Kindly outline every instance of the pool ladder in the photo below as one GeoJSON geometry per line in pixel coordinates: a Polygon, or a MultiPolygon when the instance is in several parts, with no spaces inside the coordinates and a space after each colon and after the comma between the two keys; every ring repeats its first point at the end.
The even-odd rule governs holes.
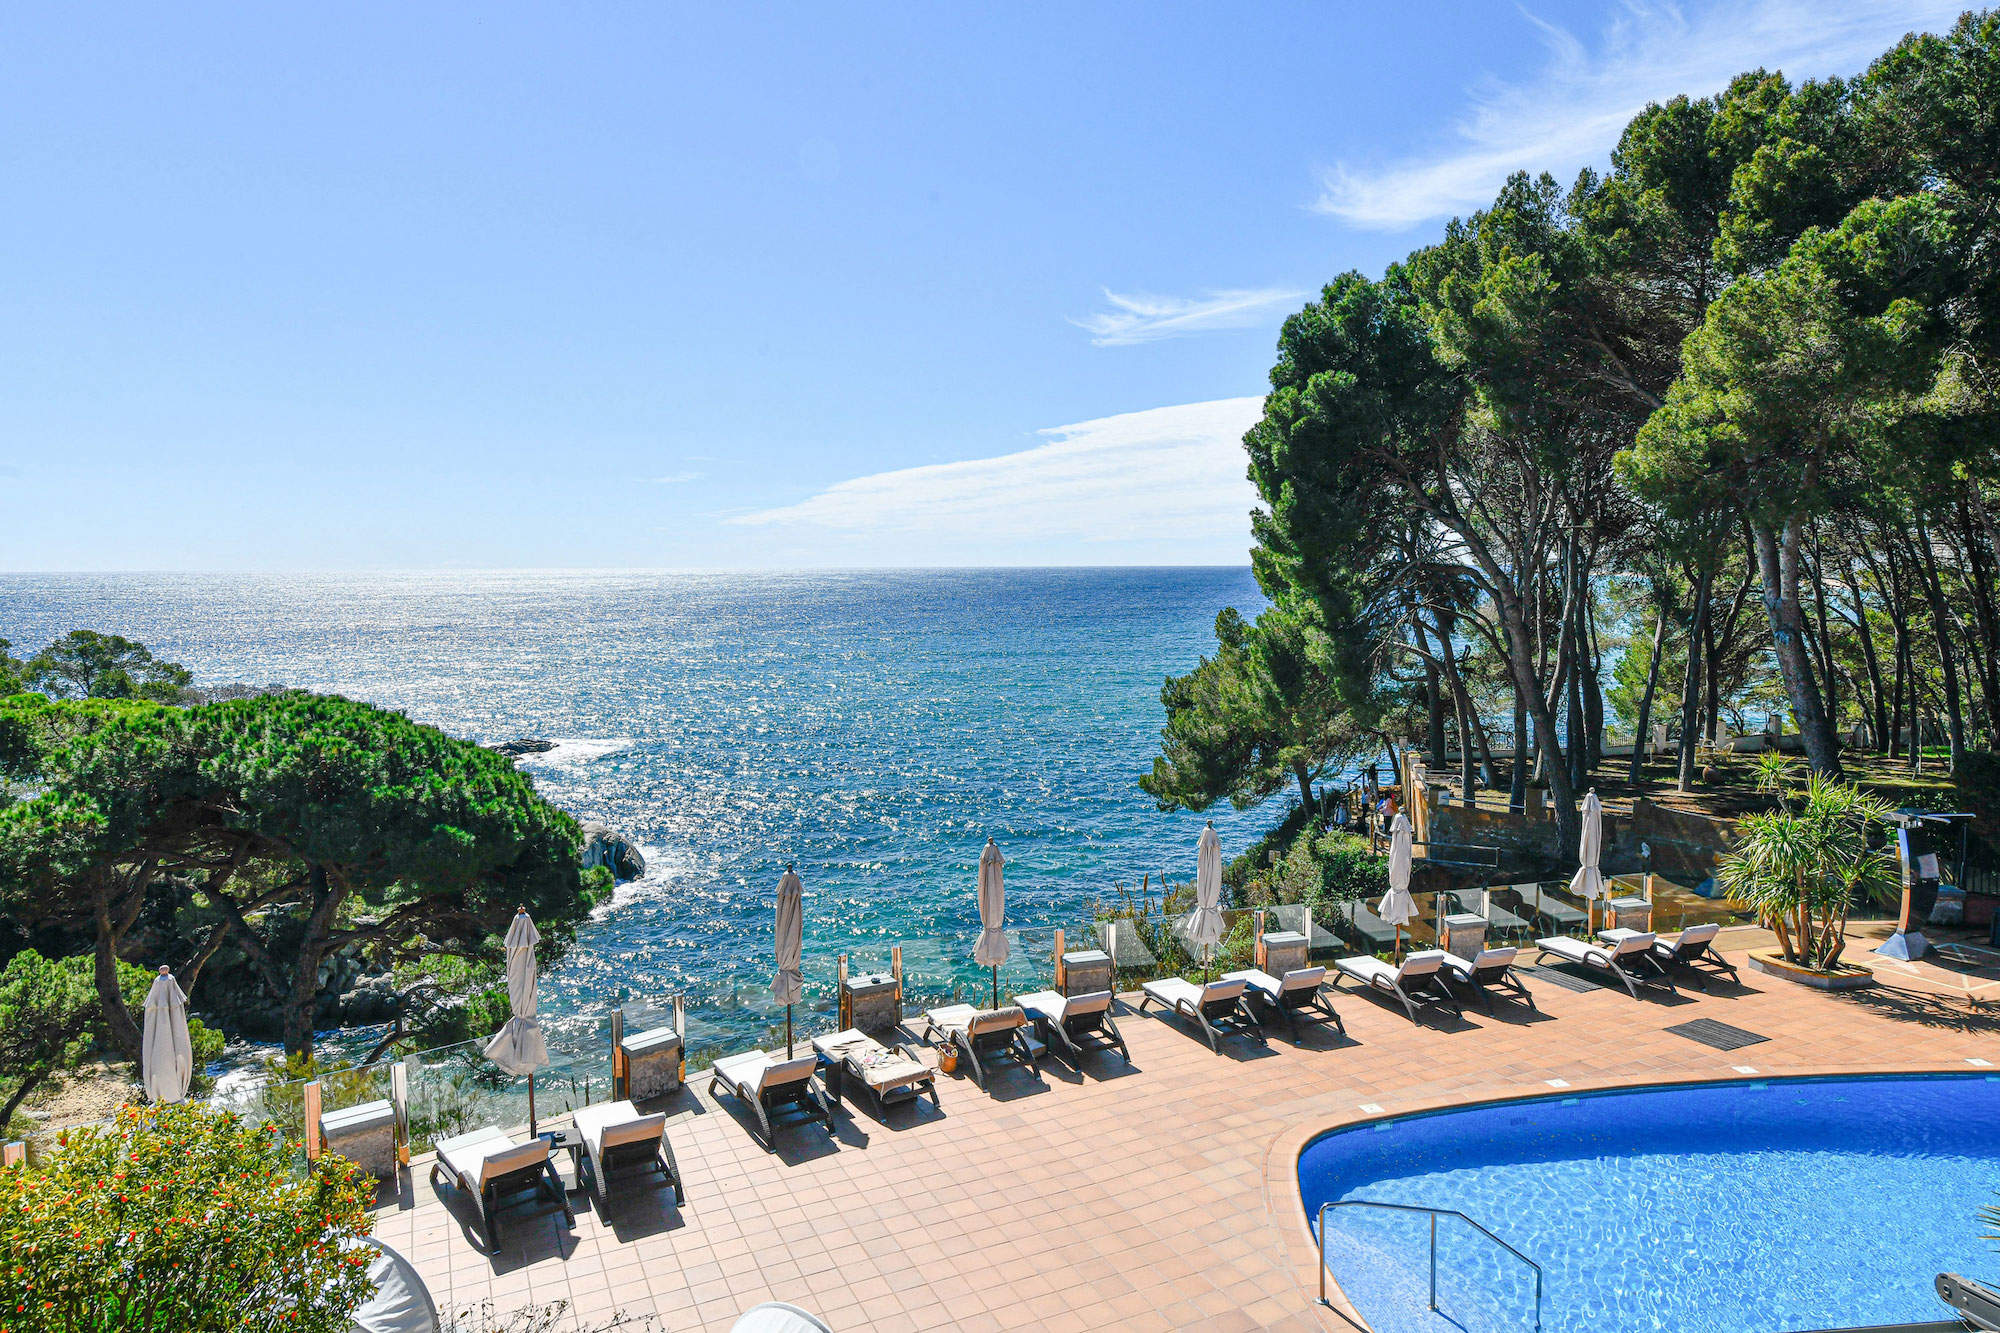
{"type": "Polygon", "coordinates": [[[1366,1200],[1341,1200],[1322,1203],[1318,1215],[1317,1240],[1319,1255],[1319,1302],[1330,1307],[1326,1257],[1326,1221],[1329,1210],[1336,1208],[1367,1208],[1429,1215],[1429,1310],[1440,1313],[1437,1301],[1437,1224],[1439,1216],[1457,1218],[1475,1229],[1531,1269],[1534,1276],[1534,1329],[1539,1333],[1542,1327],[1543,1275],[1541,1266],[1477,1221],[1458,1210],[1366,1200]]]}

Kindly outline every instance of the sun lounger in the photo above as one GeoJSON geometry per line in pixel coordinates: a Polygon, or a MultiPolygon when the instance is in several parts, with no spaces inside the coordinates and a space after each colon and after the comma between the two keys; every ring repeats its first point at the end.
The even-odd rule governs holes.
{"type": "Polygon", "coordinates": [[[1307,937],[1309,955],[1335,952],[1344,947],[1339,937],[1323,928],[1313,919],[1308,904],[1275,905],[1267,909],[1268,929],[1292,931],[1307,937]]]}
{"type": "Polygon", "coordinates": [[[1325,997],[1323,984],[1328,970],[1323,965],[1290,970],[1280,979],[1256,968],[1224,974],[1223,980],[1242,980],[1246,985],[1246,995],[1256,1008],[1267,1010],[1273,1015],[1284,1019],[1294,1040],[1298,1038],[1298,1021],[1302,1011],[1314,1010],[1323,1015],[1344,1035],[1344,1023],[1325,997]]]}
{"type": "Polygon", "coordinates": [[[1511,946],[1482,949],[1470,960],[1448,953],[1442,962],[1446,980],[1471,991],[1490,1013],[1492,1007],[1493,991],[1505,991],[1532,1008],[1536,1008],[1534,998],[1513,970],[1513,963],[1519,949],[1511,946]]]}
{"type": "Polygon", "coordinates": [[[824,1070],[823,1077],[837,1104],[846,1086],[855,1086],[871,1094],[879,1111],[886,1111],[889,1106],[915,1100],[928,1091],[935,1105],[939,1105],[935,1072],[913,1049],[901,1044],[891,1048],[855,1028],[813,1039],[812,1045],[824,1070]]]}
{"type": "Polygon", "coordinates": [[[488,1127],[437,1142],[431,1176],[434,1182],[443,1172],[461,1192],[476,1200],[489,1251],[496,1254],[500,1251],[499,1220],[502,1213],[537,1215],[560,1211],[568,1225],[574,1225],[574,1215],[568,1203],[567,1192],[550,1159],[550,1141],[539,1137],[518,1143],[503,1130],[488,1127]]]}
{"type": "Polygon", "coordinates": [[[766,1148],[775,1153],[774,1119],[784,1110],[795,1110],[805,1122],[821,1120],[830,1135],[835,1127],[832,1109],[812,1080],[817,1060],[811,1055],[782,1060],[758,1050],[717,1060],[711,1069],[711,1096],[721,1088],[742,1099],[755,1114],[766,1148]]]}
{"type": "Polygon", "coordinates": [[[981,1011],[970,1005],[955,1005],[929,1011],[926,1015],[927,1038],[935,1043],[941,1038],[955,1047],[969,1061],[976,1084],[984,1088],[988,1075],[988,1066],[998,1059],[1013,1057],[1039,1077],[1039,1060],[1044,1048],[1029,1034],[1027,1014],[1017,1005],[981,1011]]]}
{"type": "Polygon", "coordinates": [[[1439,950],[1422,950],[1409,953],[1397,967],[1370,956],[1358,956],[1337,960],[1335,967],[1342,975],[1361,983],[1370,991],[1397,999],[1413,1022],[1417,1020],[1419,1009],[1437,1005],[1457,1016],[1462,1012],[1443,981],[1441,971],[1446,954],[1439,950]]]}
{"type": "Polygon", "coordinates": [[[1257,1027],[1255,1018],[1245,1003],[1246,983],[1239,979],[1225,979],[1198,986],[1182,978],[1170,977],[1144,983],[1141,1010],[1150,1002],[1159,1002],[1171,1011],[1194,1021],[1213,1049],[1218,1052],[1220,1036],[1227,1030],[1251,1031],[1257,1027]]]}
{"type": "Polygon", "coordinates": [[[1136,921],[1128,917],[1099,922],[1097,928],[1100,946],[1113,960],[1115,969],[1150,970],[1158,966],[1157,960],[1145,944],[1136,921]]]}
{"type": "Polygon", "coordinates": [[[1656,938],[1652,947],[1652,955],[1668,972],[1677,967],[1684,969],[1706,991],[1710,976],[1726,976],[1731,983],[1738,983],[1738,971],[1715,950],[1714,943],[1721,928],[1718,923],[1707,923],[1688,927],[1672,938],[1656,938]]]}
{"type": "Polygon", "coordinates": [[[573,1123],[582,1140],[585,1155],[599,1199],[608,1203],[614,1182],[659,1172],[672,1188],[676,1204],[685,1204],[684,1186],[666,1133],[664,1113],[641,1114],[629,1100],[578,1107],[572,1114],[573,1123]]]}
{"type": "Polygon", "coordinates": [[[1108,990],[1065,997],[1051,990],[1014,996],[1015,1001],[1034,1022],[1038,1031],[1050,1045],[1063,1047],[1075,1065],[1088,1050],[1116,1050],[1129,1063],[1129,1050],[1112,1017],[1112,992],[1108,990]]]}
{"type": "Polygon", "coordinates": [[[1539,920],[1546,922],[1554,930],[1563,932],[1580,931],[1586,927],[1589,918],[1585,912],[1542,893],[1539,882],[1529,882],[1510,886],[1523,897],[1524,906],[1539,920]]]}
{"type": "Polygon", "coordinates": [[[1613,930],[1602,933],[1603,944],[1570,937],[1549,937],[1538,940],[1538,961],[1551,955],[1571,964],[1606,972],[1614,977],[1637,999],[1640,985],[1663,985],[1671,992],[1678,993],[1665,969],[1650,951],[1656,937],[1650,932],[1613,930]]]}

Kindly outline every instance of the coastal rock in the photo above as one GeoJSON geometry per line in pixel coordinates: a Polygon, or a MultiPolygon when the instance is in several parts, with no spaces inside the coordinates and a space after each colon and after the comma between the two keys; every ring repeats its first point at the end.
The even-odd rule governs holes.
{"type": "Polygon", "coordinates": [[[587,822],[582,825],[585,840],[582,859],[585,868],[601,866],[611,869],[615,878],[621,881],[636,879],[645,873],[645,862],[637,847],[621,834],[598,822],[587,822]]]}
{"type": "Polygon", "coordinates": [[[545,753],[556,749],[556,742],[536,738],[519,738],[494,744],[486,747],[509,757],[519,757],[523,755],[545,753]]]}

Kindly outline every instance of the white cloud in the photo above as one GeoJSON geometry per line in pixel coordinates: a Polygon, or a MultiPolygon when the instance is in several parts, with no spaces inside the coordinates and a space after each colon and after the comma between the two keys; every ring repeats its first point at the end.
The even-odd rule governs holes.
{"type": "Polygon", "coordinates": [[[1094,346],[1127,345],[1218,330],[1255,326],[1279,308],[1304,299],[1306,291],[1276,288],[1214,290],[1199,298],[1186,298],[1119,294],[1106,289],[1105,296],[1112,308],[1071,322],[1091,333],[1094,346]]]}
{"type": "Polygon", "coordinates": [[[1470,108],[1450,143],[1417,157],[1370,167],[1341,162],[1323,173],[1315,210],[1358,226],[1390,230],[1488,205],[1501,183],[1515,170],[1548,171],[1564,181],[1584,165],[1606,161],[1625,123],[1649,102],[1718,93],[1736,73],[1759,67],[1783,71],[1795,81],[1859,71],[1907,32],[1947,28],[1965,5],[1934,0],[1749,0],[1688,6],[1627,0],[1593,43],[1529,15],[1547,48],[1544,68],[1522,82],[1490,81],[1472,90],[1470,108]]]}
{"type": "Polygon", "coordinates": [[[1241,397],[1133,412],[1040,431],[1047,443],[996,457],[900,469],[840,482],[796,504],[730,516],[726,524],[763,529],[775,541],[831,543],[828,555],[891,563],[1241,563],[1249,547],[1248,514],[1257,499],[1247,477],[1241,436],[1261,415],[1262,397],[1241,397]]]}
{"type": "Polygon", "coordinates": [[[675,485],[689,483],[703,478],[706,474],[701,471],[688,470],[657,476],[651,479],[654,484],[665,485],[675,485]]]}

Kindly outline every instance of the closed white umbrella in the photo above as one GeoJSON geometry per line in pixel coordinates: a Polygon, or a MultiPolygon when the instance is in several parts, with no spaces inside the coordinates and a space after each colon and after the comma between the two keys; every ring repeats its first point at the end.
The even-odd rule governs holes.
{"type": "Polygon", "coordinates": [[[802,995],[802,943],[803,921],[801,881],[789,864],[779,882],[776,903],[774,934],[777,969],[770,986],[773,996],[786,1005],[787,1059],[793,1056],[793,1006],[802,995]]]}
{"type": "Polygon", "coordinates": [[[1210,820],[1201,835],[1198,844],[1196,892],[1196,907],[1185,921],[1185,930],[1191,942],[1203,949],[1209,957],[1224,933],[1225,923],[1220,907],[1222,883],[1222,864],[1219,838],[1210,820]]]}
{"type": "Polygon", "coordinates": [[[142,1053],[142,1079],[149,1100],[155,1104],[175,1104],[186,1097],[191,1081],[193,1059],[185,1006],[186,998],[167,967],[161,966],[145,999],[142,1053]]]}
{"type": "Polygon", "coordinates": [[[1587,915],[1594,920],[1595,900],[1605,895],[1605,887],[1599,865],[1602,841],[1602,804],[1593,788],[1586,796],[1582,808],[1582,827],[1579,850],[1580,867],[1570,882],[1571,890],[1585,898],[1587,915]]]}
{"type": "Polygon", "coordinates": [[[997,967],[1008,960],[1010,949],[1004,931],[1005,914],[1004,857],[990,836],[980,858],[978,876],[978,904],[982,928],[973,953],[975,961],[992,969],[993,986],[992,1003],[997,1008],[997,967]]]}
{"type": "Polygon", "coordinates": [[[530,1131],[537,1132],[534,1093],[534,1072],[549,1063],[545,1040],[537,1016],[535,947],[541,937],[524,908],[519,908],[505,939],[507,981],[512,1015],[485,1049],[485,1056],[506,1072],[528,1075],[530,1131]]]}
{"type": "Polygon", "coordinates": [[[1409,888],[1412,872],[1412,851],[1413,827],[1407,815],[1400,812],[1393,819],[1389,861],[1390,890],[1378,906],[1378,915],[1396,928],[1396,950],[1400,956],[1402,928],[1417,915],[1416,904],[1409,888]]]}

